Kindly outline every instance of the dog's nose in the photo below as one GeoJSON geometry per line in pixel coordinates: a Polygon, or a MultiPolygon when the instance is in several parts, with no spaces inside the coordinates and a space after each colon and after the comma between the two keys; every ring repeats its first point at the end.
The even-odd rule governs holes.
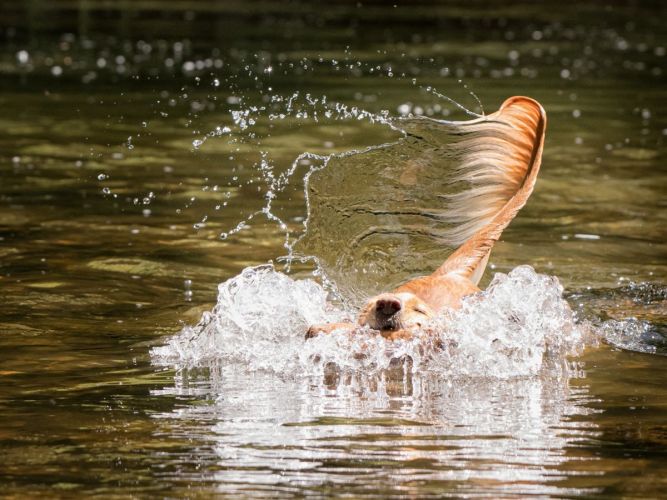
{"type": "Polygon", "coordinates": [[[376,311],[381,314],[386,316],[390,316],[396,313],[402,309],[402,305],[399,299],[395,298],[382,298],[377,300],[376,305],[376,311]]]}

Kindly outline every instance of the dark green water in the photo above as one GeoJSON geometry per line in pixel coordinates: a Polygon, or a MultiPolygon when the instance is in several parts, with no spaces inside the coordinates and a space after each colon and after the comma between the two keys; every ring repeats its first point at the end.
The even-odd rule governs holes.
{"type": "MultiPolygon", "coordinates": [[[[665,166],[667,131],[665,8],[658,2],[566,5],[556,2],[516,4],[491,3],[314,5],[307,3],[103,2],[3,2],[0,23],[0,382],[0,489],[7,497],[62,496],[356,496],[623,497],[658,498],[667,490],[667,170],[665,166]],[[263,212],[271,183],[304,152],[329,155],[398,140],[401,135],[375,118],[410,112],[445,119],[467,119],[458,107],[426,90],[429,86],[479,113],[472,90],[490,113],[508,96],[522,94],[539,99],[550,117],[542,169],[534,195],[495,248],[485,280],[524,264],[560,279],[571,307],[604,339],[577,358],[577,376],[442,381],[392,382],[368,393],[307,378],[278,376],[237,366],[180,370],[151,365],[150,351],[215,304],[218,284],[244,269],[285,255],[285,231],[263,212]],[[322,97],[348,109],[326,117],[322,97]],[[223,240],[243,220],[247,227],[223,240]],[[360,121],[354,106],[370,113],[360,121]]],[[[433,242],[419,240],[423,260],[401,256],[402,267],[367,277],[348,273],[341,288],[360,292],[432,269],[444,254],[433,242]]],[[[271,211],[296,235],[306,214],[302,177],[319,159],[306,157],[278,194],[271,211]]],[[[351,186],[362,195],[365,179],[351,160],[336,160],[348,174],[311,203],[315,207],[351,186]]],[[[347,225],[309,227],[310,246],[318,234],[347,246],[347,225]]],[[[322,248],[317,257],[333,263],[344,248],[322,248]]],[[[373,266],[377,256],[360,249],[359,265],[373,266]]],[[[294,267],[299,276],[310,275],[307,264],[294,267]]]]}

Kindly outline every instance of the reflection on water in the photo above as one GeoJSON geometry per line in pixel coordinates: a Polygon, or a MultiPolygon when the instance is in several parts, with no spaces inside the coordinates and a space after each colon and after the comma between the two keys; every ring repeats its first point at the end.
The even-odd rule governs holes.
{"type": "Polygon", "coordinates": [[[85,495],[114,496],[289,495],[416,496],[661,496],[666,488],[665,366],[667,253],[664,156],[666,131],[664,7],[654,4],[505,5],[496,1],[480,6],[355,4],[322,9],[319,4],[166,2],[33,2],[2,3],[0,67],[0,339],[0,483],[4,494],[17,497],[85,495]],[[440,352],[364,340],[376,357],[357,359],[350,338],[301,339],[304,324],[351,313],[357,299],[371,290],[432,269],[447,253],[424,230],[424,214],[407,213],[385,223],[397,241],[395,254],[382,255],[380,245],[346,245],[368,221],[370,186],[382,186],[382,172],[401,177],[407,198],[393,202],[436,209],[443,179],[422,169],[440,161],[434,142],[408,128],[422,118],[467,119],[467,114],[441,93],[476,113],[491,112],[510,94],[537,97],[550,115],[544,161],[534,195],[494,249],[484,286],[500,271],[501,279],[449,323],[447,350],[440,352]],[[233,297],[258,309],[211,311],[218,289],[272,259],[275,267],[269,279],[283,294],[247,285],[233,297]],[[344,302],[312,267],[312,261],[281,260],[304,231],[308,171],[313,219],[294,250],[319,257],[344,294],[344,302]],[[410,353],[413,364],[390,361],[410,353]],[[325,214],[354,218],[350,224],[325,214]]]}
{"type": "Polygon", "coordinates": [[[402,379],[379,379],[373,389],[341,381],[334,387],[323,387],[320,380],[280,379],[268,373],[249,374],[232,366],[212,370],[200,380],[184,371],[175,379],[175,386],[155,391],[159,394],[191,396],[202,392],[220,394],[206,406],[192,406],[154,416],[171,422],[177,434],[187,425],[187,434],[203,437],[197,444],[200,460],[208,467],[216,466],[214,477],[223,492],[234,493],[263,491],[327,493],[343,486],[349,493],[416,494],[426,491],[464,494],[467,490],[494,496],[507,494],[570,495],[594,493],[596,489],[583,487],[561,488],[557,483],[563,476],[556,468],[572,460],[567,451],[583,440],[593,440],[600,432],[580,417],[593,413],[587,406],[591,398],[586,390],[568,388],[567,378],[535,377],[506,380],[454,380],[426,374],[414,376],[408,384],[402,379]],[[351,477],[364,477],[362,482],[351,481],[351,477]]]}

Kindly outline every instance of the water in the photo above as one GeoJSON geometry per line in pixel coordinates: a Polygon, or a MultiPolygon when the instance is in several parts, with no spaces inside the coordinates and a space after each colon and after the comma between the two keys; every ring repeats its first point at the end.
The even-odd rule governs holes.
{"type": "Polygon", "coordinates": [[[422,496],[660,497],[665,489],[667,284],[664,63],[663,6],[538,5],[477,7],[362,5],[320,12],[307,3],[294,10],[277,3],[240,8],[193,5],[156,12],[150,3],[113,11],[81,1],[75,15],[52,3],[2,6],[0,177],[0,449],[0,485],[7,496],[184,496],[222,494],[253,496],[422,496]],[[308,323],[351,317],[364,296],[435,268],[452,250],[437,243],[441,226],[428,217],[446,186],[443,138],[419,117],[456,120],[494,111],[505,98],[516,93],[538,98],[550,117],[543,164],[534,194],[494,250],[482,284],[487,291],[466,301],[463,310],[434,320],[438,340],[388,343],[375,337],[336,336],[302,340],[308,323]],[[379,240],[358,239],[366,225],[385,228],[379,240]],[[380,195],[403,173],[402,197],[380,195]]]}
{"type": "Polygon", "coordinates": [[[246,269],[238,276],[220,285],[217,304],[211,312],[205,313],[196,328],[186,328],[165,346],[151,350],[154,363],[186,368],[216,362],[239,364],[247,371],[271,371],[284,376],[310,375],[322,377],[324,370],[347,371],[354,375],[380,374],[398,364],[402,364],[414,374],[432,371],[450,378],[512,378],[539,374],[549,361],[563,362],[568,355],[579,354],[584,346],[585,329],[576,324],[570,306],[561,298],[562,290],[556,279],[538,275],[528,266],[518,267],[508,275],[497,274],[485,292],[466,299],[460,311],[445,311],[412,340],[388,343],[377,333],[349,333],[342,335],[320,335],[304,343],[304,333],[311,324],[349,320],[351,314],[329,302],[327,291],[312,280],[293,280],[269,266],[246,269]]]}

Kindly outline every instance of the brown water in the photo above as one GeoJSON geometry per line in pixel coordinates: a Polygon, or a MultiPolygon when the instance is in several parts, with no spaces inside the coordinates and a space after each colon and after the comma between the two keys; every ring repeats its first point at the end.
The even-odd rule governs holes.
{"type": "MultiPolygon", "coordinates": [[[[134,2],[116,10],[90,0],[73,9],[39,2],[3,5],[0,63],[0,354],[0,489],[6,496],[194,496],[234,494],[265,496],[425,496],[660,497],[667,488],[667,172],[664,166],[667,136],[665,8],[660,5],[512,5],[447,6],[337,5],[322,12],[309,4],[210,5],[134,2]],[[466,119],[460,108],[426,90],[429,86],[479,113],[472,89],[490,113],[509,95],[524,94],[540,100],[550,117],[542,170],[534,195],[495,248],[485,280],[524,264],[561,280],[569,304],[596,339],[560,373],[504,378],[392,376],[378,384],[325,383],[316,377],[278,374],[227,362],[188,369],[152,364],[150,352],[214,305],[218,284],[253,266],[285,256],[285,232],[273,217],[279,217],[296,238],[306,215],[303,175],[322,159],[305,157],[286,183],[269,187],[305,151],[324,156],[402,140],[378,152],[331,160],[332,185],[325,184],[330,169],[313,178],[312,210],[353,186],[365,203],[363,165],[410,159],[424,147],[377,120],[410,112],[442,119],[466,119]],[[321,98],[347,105],[347,111],[325,117],[321,98]],[[266,216],[269,189],[278,194],[266,216]],[[221,240],[243,221],[247,227],[221,240]],[[370,113],[359,121],[355,106],[370,113]]],[[[383,269],[373,248],[356,247],[359,269],[374,265],[375,274],[349,272],[335,278],[351,296],[432,268],[447,253],[432,241],[407,233],[418,252],[399,255],[400,268],[383,269]]],[[[322,221],[309,227],[305,242],[340,241],[340,247],[322,246],[315,255],[324,263],[334,262],[353,236],[350,224],[322,221]]],[[[293,266],[294,275],[307,278],[313,269],[306,263],[293,266]]],[[[437,195],[429,184],[421,195],[437,195]]]]}

